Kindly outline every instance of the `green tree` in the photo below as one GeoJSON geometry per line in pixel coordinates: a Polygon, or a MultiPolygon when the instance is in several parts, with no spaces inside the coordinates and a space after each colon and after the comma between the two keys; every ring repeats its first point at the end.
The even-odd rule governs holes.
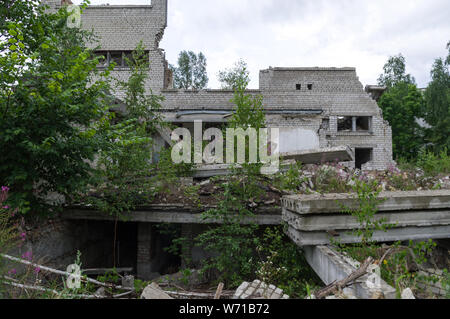
{"type": "Polygon", "coordinates": [[[438,153],[445,149],[450,150],[450,73],[449,69],[450,63],[450,41],[447,46],[449,53],[446,59],[440,58],[436,59],[431,70],[431,76],[432,80],[429,85],[425,93],[426,107],[426,121],[432,127],[427,130],[427,140],[432,144],[432,150],[436,153],[438,153]]]}
{"type": "Polygon", "coordinates": [[[250,81],[249,73],[247,64],[244,60],[240,60],[235,63],[234,68],[224,70],[219,72],[218,77],[219,80],[222,84],[222,89],[231,90],[235,90],[238,85],[242,85],[244,83],[248,84],[250,81]]]}
{"type": "Polygon", "coordinates": [[[145,84],[148,78],[149,61],[141,42],[133,52],[131,58],[126,61],[130,68],[130,77],[125,81],[118,81],[117,87],[126,93],[123,100],[125,107],[124,112],[118,113],[115,117],[115,124],[109,122],[105,123],[109,147],[100,153],[97,160],[96,183],[90,186],[103,195],[99,197],[89,197],[84,199],[89,201],[99,209],[116,217],[126,217],[122,213],[127,213],[135,208],[138,204],[146,201],[153,181],[149,178],[152,167],[152,141],[151,136],[157,132],[158,127],[162,127],[164,124],[158,112],[161,107],[160,103],[164,97],[155,95],[151,91],[147,92],[145,84]]]}
{"type": "Polygon", "coordinates": [[[391,56],[388,61],[383,67],[384,73],[380,76],[378,80],[378,85],[385,86],[389,89],[396,85],[397,83],[404,82],[410,84],[415,84],[415,79],[410,74],[406,74],[406,61],[402,54],[395,56],[391,56]]]}
{"type": "MultiPolygon", "coordinates": [[[[256,198],[262,194],[257,178],[260,173],[261,164],[249,164],[247,160],[240,168],[234,168],[229,180],[223,184],[223,199],[219,201],[218,207],[203,213],[202,218],[215,223],[219,221],[219,226],[211,227],[197,238],[198,243],[207,250],[212,252],[215,256],[206,261],[204,270],[213,269],[220,271],[220,279],[230,286],[235,286],[254,275],[256,264],[253,259],[259,242],[257,234],[258,226],[254,223],[243,225],[242,220],[255,217],[254,212],[248,207],[248,198],[256,198]]],[[[231,84],[235,91],[231,102],[235,104],[234,113],[228,125],[231,128],[241,128],[246,130],[250,127],[257,129],[265,127],[265,115],[262,104],[262,97],[249,95],[246,91],[249,81],[247,70],[244,66],[231,84]]],[[[248,152],[250,141],[246,140],[246,152],[248,152]]]]}
{"type": "Polygon", "coordinates": [[[401,158],[412,159],[416,158],[423,143],[423,130],[416,120],[421,117],[424,102],[422,94],[414,84],[409,84],[404,82],[400,82],[384,93],[379,102],[379,105],[383,111],[383,116],[391,124],[393,135],[393,149],[395,158],[401,158]]]}
{"type": "Polygon", "coordinates": [[[379,77],[378,84],[386,86],[387,90],[383,95],[378,103],[383,112],[384,119],[388,121],[392,128],[394,157],[412,159],[416,157],[423,143],[423,130],[416,120],[423,118],[423,113],[424,103],[422,94],[415,84],[414,78],[410,75],[406,73],[406,65],[405,58],[400,54],[397,56],[390,57],[384,68],[384,73],[379,77]]]}
{"type": "MultiPolygon", "coordinates": [[[[34,211],[40,211],[40,207],[45,206],[45,198],[52,192],[68,196],[86,187],[93,173],[92,162],[99,151],[107,147],[107,142],[102,125],[110,120],[108,111],[110,103],[108,78],[111,68],[101,71],[97,69],[98,60],[84,44],[94,40],[92,33],[67,27],[68,14],[64,8],[55,13],[49,13],[39,2],[22,0],[12,2],[8,1],[1,4],[2,12],[10,11],[1,25],[0,62],[0,147],[2,154],[0,161],[0,180],[14,191],[8,199],[17,207],[22,205],[25,210],[32,206],[34,211]]],[[[81,7],[85,7],[88,3],[84,2],[81,7]]]]}
{"type": "Polygon", "coordinates": [[[170,67],[173,72],[174,78],[174,87],[181,89],[202,89],[206,88],[209,79],[208,78],[206,69],[207,65],[207,60],[203,53],[196,54],[191,51],[182,51],[179,55],[177,67],[171,65],[170,67]]]}

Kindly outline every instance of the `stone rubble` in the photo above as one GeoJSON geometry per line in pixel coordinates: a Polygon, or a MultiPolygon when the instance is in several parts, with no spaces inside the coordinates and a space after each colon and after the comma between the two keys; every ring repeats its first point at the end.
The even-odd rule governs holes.
{"type": "Polygon", "coordinates": [[[141,299],[175,299],[171,297],[160,288],[158,284],[154,283],[151,284],[145,288],[141,295],[141,299]]]}
{"type": "Polygon", "coordinates": [[[274,286],[275,285],[269,285],[259,280],[256,280],[251,283],[247,282],[242,283],[240,287],[236,291],[232,299],[289,299],[288,295],[284,294],[283,290],[274,286]]]}
{"type": "Polygon", "coordinates": [[[405,289],[404,289],[401,295],[401,299],[416,299],[411,289],[409,288],[405,289]]]}

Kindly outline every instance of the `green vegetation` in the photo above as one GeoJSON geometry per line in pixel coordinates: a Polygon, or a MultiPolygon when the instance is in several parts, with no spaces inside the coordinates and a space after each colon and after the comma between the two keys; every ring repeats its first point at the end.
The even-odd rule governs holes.
{"type": "Polygon", "coordinates": [[[248,67],[246,62],[242,60],[237,61],[232,69],[228,69],[219,72],[218,77],[219,82],[222,84],[222,89],[232,90],[236,89],[240,82],[244,81],[248,83],[250,81],[248,67]]]}
{"type": "Polygon", "coordinates": [[[406,73],[406,59],[401,55],[390,57],[384,68],[384,72],[378,80],[378,84],[386,86],[387,90],[380,99],[379,104],[383,112],[383,116],[392,125],[394,157],[404,162],[409,161],[415,164],[421,152],[433,152],[436,157],[439,153],[442,160],[448,160],[448,151],[450,147],[450,73],[449,68],[450,64],[450,41],[447,47],[449,54],[446,58],[436,58],[431,71],[431,81],[423,94],[418,88],[412,75],[406,73]],[[425,124],[418,125],[420,121],[425,124]]]}
{"type": "Polygon", "coordinates": [[[207,71],[206,70],[207,62],[206,58],[202,52],[196,54],[191,51],[182,51],[179,55],[177,67],[171,65],[170,68],[173,71],[174,87],[180,89],[193,89],[197,90],[206,88],[208,81],[207,71]]]}
{"type": "Polygon", "coordinates": [[[0,161],[0,180],[14,191],[8,200],[12,207],[20,207],[20,212],[24,213],[32,208],[34,213],[50,211],[58,207],[50,207],[43,201],[47,195],[53,192],[68,196],[73,193],[85,189],[93,173],[93,169],[90,164],[97,154],[108,147],[107,137],[110,132],[104,128],[109,121],[109,81],[107,81],[111,68],[101,71],[97,69],[98,60],[84,44],[95,39],[92,34],[75,28],[68,28],[66,22],[68,14],[64,9],[52,14],[44,12],[44,8],[34,1],[16,1],[0,28],[0,67],[1,73],[0,92],[0,147],[2,154],[0,161]]]}

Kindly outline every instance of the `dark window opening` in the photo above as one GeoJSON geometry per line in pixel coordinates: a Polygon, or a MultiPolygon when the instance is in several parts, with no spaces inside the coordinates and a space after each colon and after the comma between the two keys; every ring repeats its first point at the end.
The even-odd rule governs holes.
{"type": "Polygon", "coordinates": [[[296,90],[301,90],[301,84],[296,84],[296,90]]]}
{"type": "Polygon", "coordinates": [[[122,53],[121,51],[114,51],[110,52],[110,65],[113,61],[115,63],[117,67],[121,67],[123,66],[122,63],[123,60],[122,53]]]}
{"type": "Polygon", "coordinates": [[[324,118],[322,121],[321,129],[322,128],[324,130],[329,130],[330,126],[329,120],[328,118],[324,118]]]}
{"type": "Polygon", "coordinates": [[[352,130],[352,117],[339,117],[338,120],[338,131],[346,131],[351,132],[352,130]]]}
{"type": "MultiPolygon", "coordinates": [[[[134,63],[133,55],[133,51],[98,51],[94,53],[99,59],[99,63],[98,68],[105,68],[109,66],[113,61],[116,65],[116,68],[130,68],[129,62],[134,63]]],[[[145,51],[144,59],[148,62],[149,60],[149,51],[145,51]]]]}
{"type": "Polygon", "coordinates": [[[96,52],[95,54],[98,58],[99,59],[99,63],[98,67],[107,67],[108,65],[108,52],[104,51],[105,52],[101,51],[103,52],[96,52]]]}
{"type": "Polygon", "coordinates": [[[356,127],[357,131],[369,131],[370,129],[370,117],[358,117],[356,121],[356,127]]]}
{"type": "Polygon", "coordinates": [[[307,86],[308,90],[312,90],[313,86],[313,84],[308,84],[307,86]]]}
{"type": "Polygon", "coordinates": [[[356,148],[355,151],[355,166],[356,168],[361,170],[364,164],[368,163],[368,162],[372,161],[373,151],[373,149],[361,148],[356,148]]]}
{"type": "Polygon", "coordinates": [[[342,117],[338,117],[338,131],[341,132],[367,132],[371,131],[371,117],[357,117],[346,116],[342,117]]]}

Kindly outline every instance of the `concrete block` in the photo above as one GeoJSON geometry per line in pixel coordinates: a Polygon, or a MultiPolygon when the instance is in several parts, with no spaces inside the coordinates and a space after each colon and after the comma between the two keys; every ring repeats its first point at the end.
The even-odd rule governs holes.
{"type": "MultiPolygon", "coordinates": [[[[378,206],[379,211],[397,211],[418,210],[441,209],[450,208],[450,190],[432,190],[428,191],[394,192],[382,192],[378,198],[386,200],[378,206]]],[[[320,214],[337,213],[342,211],[342,205],[353,209],[359,208],[358,200],[355,194],[345,194],[304,195],[300,196],[298,195],[284,196],[282,200],[282,205],[291,211],[300,214],[320,214]]]]}
{"type": "MultiPolygon", "coordinates": [[[[304,247],[305,257],[310,265],[325,284],[328,285],[332,283],[346,278],[356,270],[355,264],[360,265],[356,261],[348,262],[348,257],[344,258],[344,256],[328,246],[310,246],[304,247]]],[[[376,281],[381,285],[375,289],[369,287],[367,283],[369,279],[369,273],[356,281],[354,285],[347,290],[347,292],[351,292],[351,294],[360,299],[369,299],[376,293],[381,291],[386,299],[395,299],[396,290],[380,278],[376,281]]]]}

